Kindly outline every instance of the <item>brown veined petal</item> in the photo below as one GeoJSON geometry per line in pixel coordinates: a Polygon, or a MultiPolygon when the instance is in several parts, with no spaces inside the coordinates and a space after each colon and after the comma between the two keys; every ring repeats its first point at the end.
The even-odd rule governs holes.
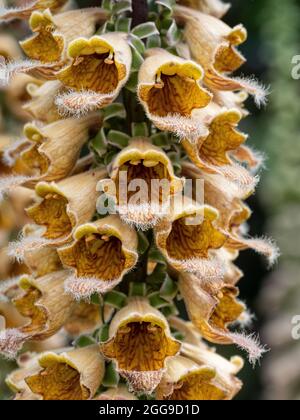
{"type": "Polygon", "coordinates": [[[96,114],[90,114],[87,116],[79,119],[75,117],[57,121],[45,126],[34,123],[29,123],[25,125],[24,134],[30,145],[25,150],[21,152],[14,165],[15,172],[24,175],[30,176],[33,181],[55,181],[67,177],[73,170],[78,160],[81,149],[88,139],[90,130],[100,128],[102,123],[102,117],[96,114]]]}
{"type": "Polygon", "coordinates": [[[42,277],[53,272],[59,271],[63,269],[61,261],[55,248],[47,247],[43,247],[35,250],[28,250],[24,255],[24,262],[29,269],[32,274],[36,277],[42,277]]]}
{"type": "Polygon", "coordinates": [[[0,12],[0,21],[2,20],[4,21],[16,19],[25,19],[29,18],[32,12],[36,10],[44,10],[48,9],[48,8],[54,12],[58,11],[66,5],[69,0],[32,0],[23,6],[12,8],[5,8],[4,6],[0,12]]]}
{"type": "Polygon", "coordinates": [[[266,351],[265,347],[261,346],[258,339],[253,334],[248,336],[244,333],[236,333],[229,330],[230,326],[239,321],[240,317],[246,312],[246,306],[236,299],[239,292],[237,288],[220,284],[218,290],[212,288],[209,284],[193,275],[189,274],[181,274],[179,282],[179,288],[184,300],[190,318],[205,339],[213,343],[226,345],[235,344],[249,353],[249,361],[254,364],[259,360],[266,351]]]}
{"type": "Polygon", "coordinates": [[[106,174],[106,170],[92,170],[66,179],[57,183],[51,183],[41,182],[36,187],[36,192],[38,199],[37,204],[27,209],[27,213],[37,225],[43,227],[45,231],[42,236],[53,244],[63,244],[67,242],[71,239],[72,230],[82,224],[90,221],[95,213],[97,196],[96,186],[100,179],[104,178],[106,174]],[[88,201],[85,197],[89,197],[88,201]]]}
{"type": "Polygon", "coordinates": [[[22,362],[22,363],[18,360],[18,368],[8,375],[5,381],[6,384],[9,388],[15,395],[14,400],[38,400],[41,398],[32,392],[24,380],[28,377],[38,373],[40,370],[40,365],[39,367],[37,356],[31,355],[27,355],[26,353],[18,359],[24,360],[23,359],[27,358],[26,362],[22,362]]]}
{"type": "MultiPolygon", "coordinates": [[[[102,324],[101,316],[100,315],[99,306],[92,303],[86,302],[78,302],[75,306],[68,320],[64,326],[65,331],[72,337],[77,337],[82,334],[86,334],[93,333],[95,329],[100,327],[102,324]]],[[[106,314],[111,312],[105,306],[106,314]]]]}
{"type": "Polygon", "coordinates": [[[14,304],[21,315],[30,319],[27,323],[18,328],[3,330],[0,335],[0,352],[8,357],[14,357],[21,348],[25,342],[32,339],[36,341],[44,340],[52,336],[61,329],[68,318],[71,312],[73,304],[73,300],[64,293],[64,283],[69,274],[67,270],[49,274],[43,277],[36,279],[26,276],[22,277],[20,281],[20,286],[23,290],[23,294],[14,300],[14,304]]]}
{"type": "Polygon", "coordinates": [[[90,110],[100,108],[114,100],[118,95],[128,80],[130,73],[132,58],[131,50],[127,41],[127,34],[116,32],[104,34],[100,36],[96,35],[88,39],[81,37],[76,39],[68,45],[68,54],[72,62],[56,74],[57,78],[67,87],[73,89],[71,92],[57,97],[56,103],[63,114],[68,113],[79,115],[90,110]],[[78,105],[83,109],[81,110],[78,105]]]}
{"type": "Polygon", "coordinates": [[[25,381],[33,393],[41,395],[43,400],[87,400],[92,399],[101,384],[104,377],[105,369],[105,363],[97,345],[68,351],[58,354],[49,352],[40,356],[38,361],[41,368],[41,371],[35,375],[28,376],[25,381]]]}
{"type": "Polygon", "coordinates": [[[170,213],[170,217],[166,217],[155,229],[155,237],[157,246],[166,258],[169,263],[177,270],[195,273],[212,280],[218,280],[223,277],[223,269],[220,261],[212,255],[211,251],[219,249],[223,247],[226,241],[226,237],[216,226],[216,221],[219,216],[217,211],[211,207],[198,204],[191,200],[184,199],[184,203],[180,196],[178,200],[174,200],[170,213]]]}
{"type": "Polygon", "coordinates": [[[136,138],[130,141],[129,146],[121,151],[116,157],[112,164],[112,168],[110,172],[110,176],[115,186],[113,193],[116,193],[116,202],[120,216],[126,223],[134,225],[141,229],[145,230],[155,225],[168,209],[170,198],[180,192],[183,188],[184,184],[183,180],[175,176],[173,166],[167,154],[159,148],[151,144],[149,140],[145,138],[136,138]]]}
{"type": "Polygon", "coordinates": [[[227,12],[230,9],[231,5],[230,3],[225,3],[221,0],[178,0],[177,2],[181,5],[193,8],[207,14],[209,14],[219,18],[222,18],[227,12]]]}
{"type": "Polygon", "coordinates": [[[102,353],[109,359],[114,360],[121,375],[128,380],[132,389],[136,392],[140,392],[152,393],[160,382],[165,368],[166,360],[179,352],[181,344],[172,338],[169,326],[166,319],[158,310],[151,307],[146,299],[138,298],[132,298],[127,306],[120,310],[112,320],[109,331],[109,340],[105,343],[101,345],[102,353]]]}
{"type": "Polygon", "coordinates": [[[77,228],[74,233],[74,240],[72,244],[58,250],[60,258],[63,263],[66,267],[74,270],[74,275],[66,282],[66,290],[77,299],[89,298],[94,293],[104,293],[116,286],[123,279],[124,275],[134,268],[138,259],[137,245],[138,247],[138,239],[136,231],[121,221],[119,217],[115,215],[111,215],[92,223],[86,224],[77,228]]]}
{"type": "Polygon", "coordinates": [[[256,103],[259,105],[266,102],[266,89],[251,78],[246,79],[230,77],[230,74],[238,69],[245,63],[245,59],[236,47],[245,42],[247,38],[247,30],[241,25],[231,28],[219,19],[182,6],[175,7],[175,17],[179,23],[184,23],[184,34],[191,52],[192,58],[204,68],[205,73],[204,82],[210,88],[222,91],[237,91],[244,90],[255,97],[256,103]]]}
{"type": "Polygon", "coordinates": [[[167,361],[167,370],[161,383],[156,392],[157,398],[160,400],[169,400],[186,401],[190,400],[199,401],[217,401],[230,399],[226,389],[218,380],[215,368],[202,364],[200,365],[185,357],[181,356],[177,356],[167,361]]]}
{"type": "Polygon", "coordinates": [[[194,62],[189,60],[185,60],[160,49],[148,50],[148,56],[142,65],[139,72],[138,91],[139,98],[149,117],[156,126],[160,129],[173,132],[181,138],[186,137],[188,134],[197,138],[205,132],[205,127],[196,120],[193,116],[194,110],[205,108],[210,103],[212,96],[209,92],[202,87],[201,83],[203,76],[203,71],[201,67],[194,62]]]}
{"type": "Polygon", "coordinates": [[[38,11],[33,12],[30,18],[29,23],[31,29],[34,34],[33,36],[20,43],[21,47],[29,58],[45,63],[49,63],[54,62],[63,65],[66,60],[66,46],[74,39],[80,36],[84,36],[88,37],[94,34],[96,27],[96,22],[106,21],[107,13],[100,8],[86,8],[88,9],[72,10],[53,16],[50,10],[38,11]]]}

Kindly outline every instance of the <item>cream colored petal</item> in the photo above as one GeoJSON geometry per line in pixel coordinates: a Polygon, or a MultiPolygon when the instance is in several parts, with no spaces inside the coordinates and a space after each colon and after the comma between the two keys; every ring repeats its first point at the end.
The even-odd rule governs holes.
{"type": "Polygon", "coordinates": [[[20,154],[19,158],[15,164],[16,167],[20,166],[25,167],[23,173],[31,176],[33,180],[40,181],[54,181],[62,179],[69,175],[74,168],[79,157],[81,149],[89,137],[89,133],[92,128],[99,129],[102,123],[102,117],[95,114],[91,114],[87,116],[79,119],[75,118],[69,118],[64,120],[60,120],[44,126],[34,123],[25,124],[24,133],[30,144],[28,148],[20,154]]]}
{"type": "Polygon", "coordinates": [[[37,357],[32,357],[25,365],[16,370],[9,374],[5,380],[6,384],[15,395],[14,400],[38,400],[41,398],[32,392],[28,386],[25,381],[27,377],[31,376],[38,373],[40,371],[40,367],[38,363],[37,357]]]}
{"type": "Polygon", "coordinates": [[[57,183],[51,183],[41,182],[36,187],[36,192],[38,199],[38,203],[27,210],[28,215],[34,220],[36,224],[46,229],[44,237],[57,245],[68,242],[71,238],[73,229],[91,220],[96,210],[96,206],[97,194],[96,187],[99,181],[106,176],[106,171],[98,169],[82,173],[66,179],[57,183]]]}
{"type": "Polygon", "coordinates": [[[107,401],[111,400],[112,401],[119,401],[134,400],[138,400],[138,398],[133,394],[129,392],[126,386],[122,385],[121,385],[116,388],[111,388],[108,390],[95,397],[94,400],[103,401],[107,400],[107,401]]]}
{"type": "Polygon", "coordinates": [[[21,19],[25,19],[29,18],[32,12],[36,10],[41,10],[50,9],[55,12],[61,9],[66,5],[69,0],[31,0],[26,4],[22,6],[13,8],[2,8],[0,16],[0,20],[6,21],[7,20],[21,19]]]}
{"type": "Polygon", "coordinates": [[[39,364],[43,370],[39,373],[26,378],[26,382],[30,389],[34,392],[41,395],[43,400],[87,400],[93,398],[101,383],[104,377],[105,369],[105,363],[97,345],[95,345],[58,354],[49,352],[42,355],[39,359],[39,364]]]}
{"type": "Polygon", "coordinates": [[[221,0],[178,0],[178,3],[181,5],[193,8],[207,14],[209,14],[219,18],[223,17],[227,12],[231,6],[231,4],[230,3],[226,3],[221,0]]]}
{"type": "Polygon", "coordinates": [[[166,319],[158,310],[151,307],[146,299],[138,298],[132,298],[127,306],[120,310],[113,319],[110,325],[109,334],[109,340],[101,346],[103,354],[109,359],[115,360],[120,374],[128,380],[132,388],[137,392],[152,392],[159,383],[164,371],[167,358],[176,355],[180,349],[180,344],[172,338],[169,326],[166,319]]]}

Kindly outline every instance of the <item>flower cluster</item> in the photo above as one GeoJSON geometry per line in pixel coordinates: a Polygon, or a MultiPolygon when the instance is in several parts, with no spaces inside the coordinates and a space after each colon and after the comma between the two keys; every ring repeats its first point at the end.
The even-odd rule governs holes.
{"type": "Polygon", "coordinates": [[[45,400],[101,400],[151,398],[174,400],[231,400],[243,386],[237,375],[243,366],[243,360],[236,356],[227,361],[208,344],[234,344],[248,352],[250,362],[255,363],[265,351],[256,337],[234,328],[247,326],[252,317],[239,299],[238,283],[243,274],[235,264],[240,251],[250,249],[263,254],[272,265],[278,256],[278,249],[269,239],[249,237],[246,224],[252,213],[244,201],[254,192],[263,158],[246,144],[247,136],[238,129],[238,123],[248,115],[244,103],[251,94],[257,104],[265,104],[266,90],[252,79],[237,78],[232,75],[246,61],[237,48],[248,36],[242,24],[232,28],[220,20],[230,6],[219,0],[181,0],[125,2],[103,0],[102,7],[71,9],[68,0],[34,0],[22,7],[0,10],[1,21],[26,20],[32,34],[18,44],[10,35],[0,33],[0,80],[4,96],[17,128],[23,124],[17,141],[2,128],[0,139],[0,238],[1,242],[0,293],[0,352],[4,357],[17,359],[19,368],[8,376],[6,382],[18,399],[45,400]],[[180,299],[184,302],[190,321],[183,320],[178,309],[180,299]],[[137,7],[145,10],[144,21],[133,24],[137,13],[137,7]]]}

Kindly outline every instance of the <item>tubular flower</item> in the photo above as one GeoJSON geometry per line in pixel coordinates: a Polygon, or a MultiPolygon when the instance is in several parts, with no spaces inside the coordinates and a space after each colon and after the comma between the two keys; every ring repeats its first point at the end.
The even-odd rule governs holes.
{"type": "MultiPolygon", "coordinates": [[[[225,110],[213,103],[202,112],[207,122],[209,135],[199,138],[196,142],[192,142],[185,138],[182,143],[190,159],[201,169],[210,173],[216,173],[222,175],[230,181],[236,183],[249,191],[253,191],[257,183],[257,179],[246,169],[241,164],[237,163],[236,155],[232,156],[231,152],[235,151],[247,141],[247,136],[236,129],[238,124],[242,120],[242,115],[237,109],[225,110]]],[[[201,114],[199,113],[199,119],[201,114]]]]}
{"type": "Polygon", "coordinates": [[[175,400],[232,400],[241,389],[242,383],[234,376],[243,368],[243,360],[237,357],[232,359],[230,362],[213,352],[196,347],[189,344],[183,344],[182,349],[182,356],[177,356],[167,361],[167,370],[162,381],[157,390],[157,395],[158,399],[175,400]]]}
{"type": "Polygon", "coordinates": [[[44,11],[42,10],[49,9],[53,11],[53,12],[57,12],[65,6],[69,0],[32,0],[28,2],[23,6],[14,8],[6,8],[2,7],[0,10],[0,20],[6,21],[16,19],[28,19],[33,11],[39,10],[44,11]]]}
{"type": "Polygon", "coordinates": [[[33,393],[41,396],[43,400],[88,400],[93,398],[97,391],[104,377],[105,369],[105,363],[97,345],[66,351],[60,354],[49,352],[43,354],[39,357],[38,362],[40,366],[40,372],[26,377],[25,382],[33,393]]]}
{"type": "Polygon", "coordinates": [[[9,374],[6,379],[6,384],[15,395],[14,400],[39,400],[40,398],[39,396],[32,393],[32,392],[24,380],[28,377],[38,373],[40,369],[37,356],[32,355],[24,354],[17,360],[18,364],[18,369],[9,374]],[[24,362],[23,359],[27,359],[24,362]]]}
{"type": "Polygon", "coordinates": [[[122,222],[118,216],[111,215],[92,223],[86,224],[79,227],[73,232],[74,242],[58,250],[60,258],[65,266],[74,270],[74,274],[66,283],[66,291],[78,299],[88,298],[95,293],[105,293],[120,283],[125,274],[129,271],[134,268],[138,260],[137,245],[138,247],[138,238],[135,230],[122,222]]]}
{"type": "Polygon", "coordinates": [[[33,340],[38,341],[42,341],[52,336],[61,329],[68,318],[72,309],[73,303],[72,299],[66,295],[62,298],[64,294],[64,283],[68,275],[68,271],[59,271],[61,272],[52,273],[38,279],[34,279],[29,276],[22,277],[20,281],[20,286],[23,291],[22,295],[14,300],[14,304],[22,316],[31,319],[28,323],[18,328],[5,330],[0,333],[0,352],[8,357],[14,357],[26,341],[33,340]]]}
{"type": "Polygon", "coordinates": [[[107,13],[100,8],[86,8],[88,9],[73,10],[58,14],[53,16],[49,9],[42,11],[35,11],[31,16],[29,22],[30,27],[34,35],[28,39],[20,43],[23,50],[29,58],[44,63],[54,63],[59,67],[66,62],[66,50],[69,43],[80,36],[85,37],[89,37],[93,35],[95,31],[97,22],[105,21],[107,17],[107,13]]]}
{"type": "Polygon", "coordinates": [[[150,306],[146,299],[139,298],[132,298],[127,306],[120,310],[111,322],[109,332],[109,340],[100,347],[106,358],[114,360],[117,364],[117,368],[121,375],[129,381],[130,385],[135,392],[144,393],[142,392],[151,393],[157,387],[161,380],[166,367],[166,362],[168,358],[176,355],[180,349],[180,344],[172,338],[169,326],[167,321],[159,311],[150,306]]]}
{"type": "Polygon", "coordinates": [[[266,90],[253,81],[234,78],[227,75],[237,70],[244,64],[246,60],[238,51],[236,47],[245,42],[247,38],[247,30],[241,25],[231,28],[219,19],[185,7],[177,6],[175,9],[175,15],[179,22],[183,22],[185,26],[185,37],[191,52],[193,59],[202,66],[205,72],[204,82],[209,87],[217,90],[226,91],[246,90],[249,94],[254,95],[258,104],[265,103],[266,90]]]}
{"type": "Polygon", "coordinates": [[[223,270],[221,262],[213,255],[212,251],[222,248],[226,241],[226,236],[217,228],[216,221],[219,216],[217,211],[211,207],[198,204],[190,200],[185,199],[183,205],[178,205],[177,201],[174,202],[170,212],[170,217],[166,217],[155,229],[155,236],[157,246],[167,260],[169,264],[179,271],[194,273],[211,280],[218,280],[223,277],[223,270]]]}
{"type": "Polygon", "coordinates": [[[220,176],[208,175],[189,164],[183,164],[183,174],[194,180],[201,179],[204,183],[204,202],[208,205],[218,210],[220,217],[218,218],[217,225],[222,232],[227,236],[225,247],[232,251],[251,249],[265,256],[272,267],[279,257],[279,249],[273,241],[267,238],[253,238],[245,235],[245,224],[251,216],[252,212],[241,198],[247,198],[248,193],[246,188],[239,186],[237,190],[230,188],[230,184],[225,186],[220,176]]]}
{"type": "Polygon", "coordinates": [[[107,33],[101,36],[96,35],[88,39],[80,37],[71,42],[68,47],[68,55],[72,62],[56,74],[57,78],[67,87],[72,91],[57,97],[56,102],[60,111],[64,115],[72,114],[80,115],[96,109],[102,108],[114,101],[127,82],[130,74],[132,60],[132,56],[130,48],[126,39],[128,35],[124,33],[114,32],[116,33],[107,33]]]}
{"type": "Polygon", "coordinates": [[[16,160],[12,169],[17,173],[30,177],[30,181],[55,181],[64,178],[70,174],[74,168],[78,160],[81,149],[87,141],[89,137],[89,130],[92,128],[100,128],[102,120],[101,116],[94,114],[90,114],[82,118],[70,118],[63,120],[57,121],[45,126],[34,123],[29,123],[25,125],[24,132],[28,146],[20,154],[16,160]]]}
{"type": "Polygon", "coordinates": [[[231,6],[230,3],[224,3],[223,1],[219,0],[178,0],[178,4],[185,6],[195,9],[207,14],[212,15],[218,18],[222,18],[227,12],[231,6]]]}
{"type": "Polygon", "coordinates": [[[42,182],[37,185],[35,190],[38,198],[38,202],[27,210],[28,216],[39,226],[44,228],[43,237],[50,243],[59,245],[68,242],[72,237],[72,230],[82,224],[90,221],[95,213],[97,195],[96,186],[100,179],[104,178],[105,174],[105,170],[92,170],[66,179],[57,183],[50,183],[42,182]],[[85,197],[89,197],[89,200],[85,201],[85,197]]]}
{"type": "Polygon", "coordinates": [[[161,149],[151,144],[149,140],[145,138],[136,138],[131,141],[129,146],[121,151],[116,157],[112,164],[110,176],[113,188],[109,188],[110,183],[107,180],[103,181],[103,188],[106,195],[115,194],[116,203],[121,218],[127,223],[134,225],[143,230],[147,230],[150,227],[154,226],[166,212],[169,206],[169,202],[171,198],[182,190],[184,185],[183,180],[175,176],[173,166],[167,154],[161,149]],[[139,187],[141,192],[136,192],[139,187]],[[107,185],[108,191],[105,190],[107,185]]]}
{"type": "Polygon", "coordinates": [[[43,247],[38,249],[26,251],[24,255],[24,262],[34,277],[38,278],[54,272],[62,270],[63,268],[61,261],[55,248],[43,247]]]}
{"type": "Polygon", "coordinates": [[[49,124],[54,122],[60,119],[60,115],[54,102],[56,95],[64,89],[62,85],[59,81],[56,80],[52,81],[47,81],[43,84],[37,83],[32,82],[27,85],[27,92],[29,97],[27,102],[23,105],[23,109],[28,113],[35,119],[49,124]]]}
{"type": "Polygon", "coordinates": [[[83,334],[93,333],[95,329],[103,324],[100,315],[99,306],[92,303],[87,302],[79,302],[75,305],[71,314],[68,320],[64,325],[64,329],[69,335],[73,337],[77,337],[83,334]]]}
{"type": "Polygon", "coordinates": [[[220,344],[235,344],[249,352],[249,360],[253,363],[260,359],[265,351],[253,337],[231,332],[228,328],[242,317],[246,309],[245,305],[237,300],[238,293],[238,289],[220,282],[218,289],[208,282],[192,274],[180,274],[179,288],[182,295],[190,318],[194,324],[199,330],[202,336],[210,342],[220,344]]]}
{"type": "Polygon", "coordinates": [[[149,118],[157,127],[164,131],[170,131],[176,134],[180,138],[187,138],[196,139],[205,134],[207,130],[200,120],[194,117],[194,111],[204,108],[210,103],[212,96],[209,92],[202,87],[201,82],[204,74],[202,68],[194,62],[189,60],[185,60],[160,49],[148,50],[148,56],[142,65],[139,72],[138,91],[138,96],[140,101],[144,107],[149,118]]]}

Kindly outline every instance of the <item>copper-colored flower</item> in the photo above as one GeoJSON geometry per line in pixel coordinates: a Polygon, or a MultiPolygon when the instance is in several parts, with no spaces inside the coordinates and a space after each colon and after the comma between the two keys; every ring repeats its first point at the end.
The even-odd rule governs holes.
{"type": "Polygon", "coordinates": [[[102,352],[106,357],[115,361],[120,374],[128,380],[133,390],[137,392],[146,392],[151,393],[158,385],[163,375],[166,365],[166,360],[170,357],[176,355],[180,349],[180,344],[172,338],[169,326],[167,321],[159,311],[150,306],[146,299],[138,298],[133,298],[128,305],[119,311],[110,324],[109,335],[109,340],[101,346],[102,352]]]}

